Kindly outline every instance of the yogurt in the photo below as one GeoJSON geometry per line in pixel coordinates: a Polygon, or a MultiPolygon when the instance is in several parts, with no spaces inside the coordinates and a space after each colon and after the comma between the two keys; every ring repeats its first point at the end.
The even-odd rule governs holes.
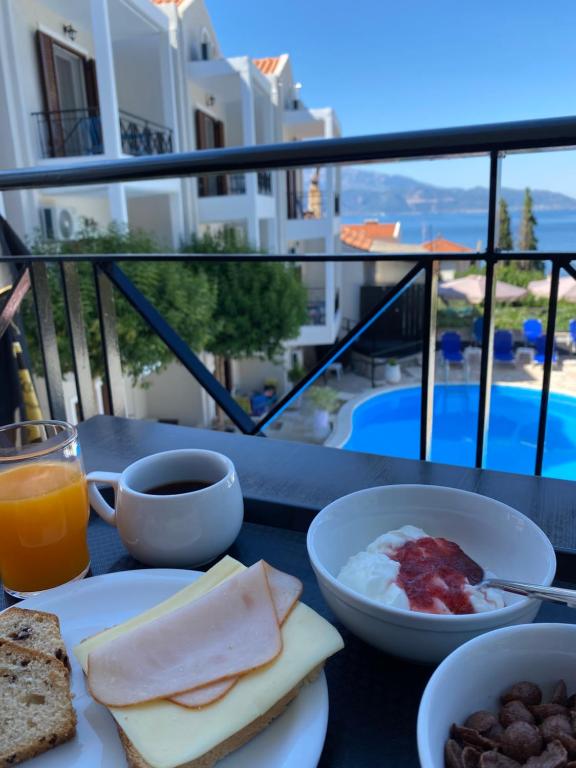
{"type": "Polygon", "coordinates": [[[482,568],[464,553],[457,544],[445,539],[432,537],[418,527],[407,525],[399,529],[383,534],[368,545],[367,549],[352,556],[339,572],[338,579],[346,586],[380,603],[402,609],[441,614],[454,614],[484,612],[501,608],[505,605],[503,594],[500,590],[479,585],[483,575],[482,568]]]}

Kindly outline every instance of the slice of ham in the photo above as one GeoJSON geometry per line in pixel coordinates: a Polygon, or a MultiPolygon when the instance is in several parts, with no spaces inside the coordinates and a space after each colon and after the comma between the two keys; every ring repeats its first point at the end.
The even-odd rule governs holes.
{"type": "Polygon", "coordinates": [[[302,584],[298,578],[272,567],[268,563],[264,563],[267,578],[272,596],[278,619],[280,625],[282,625],[300,597],[302,592],[302,584]]]}
{"type": "MultiPolygon", "coordinates": [[[[302,583],[295,577],[274,568],[265,562],[265,571],[279,624],[282,625],[298,600],[302,591],[302,583]]],[[[170,701],[188,708],[198,708],[215,702],[225,696],[236,683],[240,677],[235,677],[168,697],[170,701]]]]}
{"type": "Polygon", "coordinates": [[[241,677],[238,676],[204,686],[169,697],[172,702],[188,708],[198,708],[206,706],[219,700],[225,696],[234,686],[241,677]]]}
{"type": "Polygon", "coordinates": [[[278,619],[268,582],[265,564],[261,561],[225,581],[197,600],[128,632],[95,649],[88,657],[88,685],[94,699],[108,706],[122,707],[170,696],[240,675],[271,662],[282,650],[282,641],[278,619]]]}

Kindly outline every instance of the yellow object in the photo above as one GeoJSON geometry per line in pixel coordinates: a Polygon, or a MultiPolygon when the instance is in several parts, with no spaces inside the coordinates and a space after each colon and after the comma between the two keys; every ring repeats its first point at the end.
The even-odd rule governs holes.
{"type": "Polygon", "coordinates": [[[79,463],[37,461],[30,464],[17,466],[0,472],[0,571],[5,588],[19,592],[31,592],[51,588],[72,580],[87,567],[89,560],[86,538],[89,510],[86,482],[79,463]]]}
{"type": "MultiPolygon", "coordinates": [[[[19,342],[13,342],[12,347],[12,352],[17,364],[19,381],[22,394],[23,411],[22,420],[30,421],[33,420],[42,420],[42,413],[30,373],[25,364],[22,348],[19,342]]],[[[29,427],[27,437],[29,442],[39,441],[41,437],[40,429],[36,427],[29,427]]]]}
{"type": "MultiPolygon", "coordinates": [[[[190,710],[167,701],[155,702],[110,710],[138,751],[153,768],[173,768],[201,756],[262,715],[319,664],[344,646],[340,635],[328,622],[302,603],[298,603],[282,627],[283,651],[275,662],[265,668],[244,676],[224,698],[202,709],[190,710]]],[[[90,651],[134,627],[159,617],[199,597],[245,567],[230,557],[226,557],[201,577],[166,601],[118,626],[96,635],[75,647],[74,652],[85,672],[90,651]]]]}

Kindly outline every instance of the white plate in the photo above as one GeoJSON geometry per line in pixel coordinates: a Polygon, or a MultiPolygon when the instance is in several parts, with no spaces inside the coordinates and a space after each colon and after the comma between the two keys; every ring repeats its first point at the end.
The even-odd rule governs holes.
{"type": "MultiPolygon", "coordinates": [[[[126,764],[114,720],[104,707],[96,703],[87,692],[82,670],[72,653],[72,647],[83,639],[111,626],[122,622],[164,600],[200,576],[198,572],[168,569],[151,569],[115,573],[91,578],[51,590],[22,602],[20,607],[53,612],[59,616],[63,636],[71,659],[74,704],[78,717],[77,735],[75,739],[34,759],[34,768],[119,768],[126,764]]],[[[328,690],[323,672],[318,680],[305,688],[282,715],[250,742],[218,763],[218,768],[316,768],[323,747],[328,719],[328,690]]]]}

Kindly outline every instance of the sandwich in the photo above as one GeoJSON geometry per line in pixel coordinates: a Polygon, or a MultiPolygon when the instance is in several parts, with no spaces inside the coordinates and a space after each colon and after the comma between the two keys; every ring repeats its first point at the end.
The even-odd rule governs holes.
{"type": "Polygon", "coordinates": [[[118,626],[98,634],[80,643],[74,651],[87,676],[87,686],[94,699],[108,708],[115,719],[129,766],[136,768],[208,768],[257,734],[284,710],[306,684],[317,678],[326,659],[344,646],[338,632],[320,616],[299,601],[301,583],[261,561],[248,568],[227,556],[199,579],[164,602],[118,626]]]}

